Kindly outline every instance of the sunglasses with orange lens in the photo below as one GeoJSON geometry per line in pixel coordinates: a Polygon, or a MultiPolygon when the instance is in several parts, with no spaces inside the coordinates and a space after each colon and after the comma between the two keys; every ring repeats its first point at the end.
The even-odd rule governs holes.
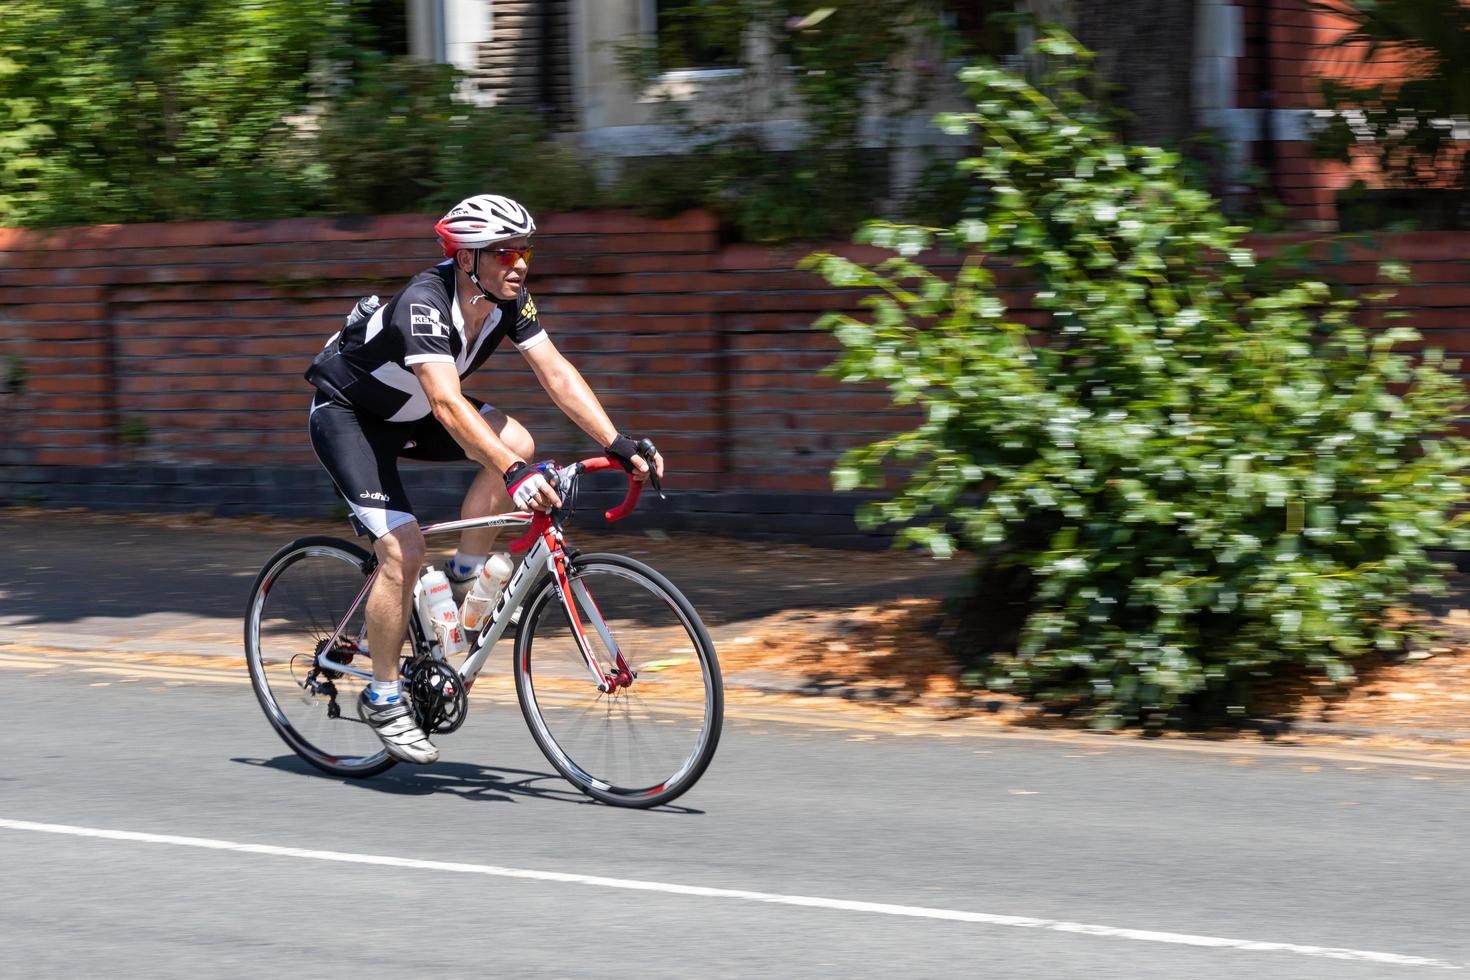
{"type": "Polygon", "coordinates": [[[523,248],[488,248],[484,250],[495,256],[500,265],[508,267],[514,266],[519,260],[530,264],[534,250],[532,246],[523,248]]]}

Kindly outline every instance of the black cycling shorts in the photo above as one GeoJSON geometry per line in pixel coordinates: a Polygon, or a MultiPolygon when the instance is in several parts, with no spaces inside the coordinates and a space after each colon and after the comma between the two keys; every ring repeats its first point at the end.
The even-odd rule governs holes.
{"type": "MultiPolygon", "coordinates": [[[[379,538],[394,528],[416,519],[398,471],[398,458],[451,462],[467,460],[462,448],[432,414],[418,421],[390,422],[365,414],[342,402],[318,392],[312,403],[309,418],[310,440],[315,453],[351,510],[353,523],[360,532],[379,538]]],[[[483,417],[494,411],[493,407],[469,397],[483,417]]]]}

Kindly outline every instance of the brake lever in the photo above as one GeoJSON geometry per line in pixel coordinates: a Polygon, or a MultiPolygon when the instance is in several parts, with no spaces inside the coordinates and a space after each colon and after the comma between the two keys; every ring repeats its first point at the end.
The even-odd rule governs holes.
{"type": "Polygon", "coordinates": [[[554,509],[554,515],[559,518],[570,515],[574,512],[576,495],[578,487],[577,480],[585,468],[581,462],[577,462],[557,470],[552,485],[562,500],[561,506],[554,509]]]}
{"type": "Polygon", "coordinates": [[[654,457],[658,454],[655,445],[647,437],[638,441],[636,448],[639,455],[644,459],[648,466],[648,479],[662,501],[667,499],[662,490],[661,483],[656,471],[654,457]]]}

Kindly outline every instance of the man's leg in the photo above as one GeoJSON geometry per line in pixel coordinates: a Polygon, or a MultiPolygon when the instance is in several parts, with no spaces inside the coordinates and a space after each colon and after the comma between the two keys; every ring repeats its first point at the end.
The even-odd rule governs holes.
{"type": "Polygon", "coordinates": [[[424,557],[424,539],[396,470],[396,453],[409,433],[406,428],[359,416],[350,405],[333,402],[320,395],[315,398],[308,422],[312,446],[361,528],[374,535],[374,550],[380,567],[364,609],[374,680],[358,700],[358,712],[396,759],[424,764],[438,759],[438,751],[417,724],[399,678],[398,664],[407,630],[410,598],[424,557]]]}
{"type": "Polygon", "coordinates": [[[367,599],[365,616],[375,681],[386,682],[398,680],[401,651],[407,634],[409,610],[415,583],[424,560],[425,542],[418,523],[402,524],[375,540],[374,549],[379,565],[379,572],[367,599]]]}
{"type": "MultiPolygon", "coordinates": [[[[467,519],[504,513],[514,508],[505,485],[503,475],[482,469],[471,483],[462,505],[460,518],[467,519]]],[[[522,425],[502,411],[485,406],[481,413],[501,440],[520,457],[528,462],[535,462],[535,442],[522,425]]],[[[461,533],[459,551],[461,555],[484,557],[489,554],[499,533],[499,528],[474,528],[461,533]]]]}
{"type": "Polygon", "coordinates": [[[430,763],[438,760],[439,752],[416,722],[409,698],[402,688],[398,664],[406,634],[413,589],[424,555],[424,538],[416,522],[398,525],[373,543],[380,570],[368,598],[365,612],[374,677],[372,687],[363,693],[358,705],[359,715],[377,734],[390,754],[401,760],[416,763],[430,763]]]}

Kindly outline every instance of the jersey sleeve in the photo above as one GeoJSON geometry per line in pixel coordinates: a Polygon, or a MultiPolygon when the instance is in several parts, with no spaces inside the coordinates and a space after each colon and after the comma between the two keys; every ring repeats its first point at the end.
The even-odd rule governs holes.
{"type": "Polygon", "coordinates": [[[548,339],[548,335],[540,324],[535,303],[528,290],[523,289],[516,302],[515,309],[508,334],[513,343],[522,351],[529,350],[548,339]]]}
{"type": "Polygon", "coordinates": [[[454,329],[447,296],[433,287],[433,283],[415,283],[397,300],[390,327],[399,333],[404,342],[404,365],[410,367],[416,364],[436,362],[455,363],[450,341],[450,332],[454,329]]]}

